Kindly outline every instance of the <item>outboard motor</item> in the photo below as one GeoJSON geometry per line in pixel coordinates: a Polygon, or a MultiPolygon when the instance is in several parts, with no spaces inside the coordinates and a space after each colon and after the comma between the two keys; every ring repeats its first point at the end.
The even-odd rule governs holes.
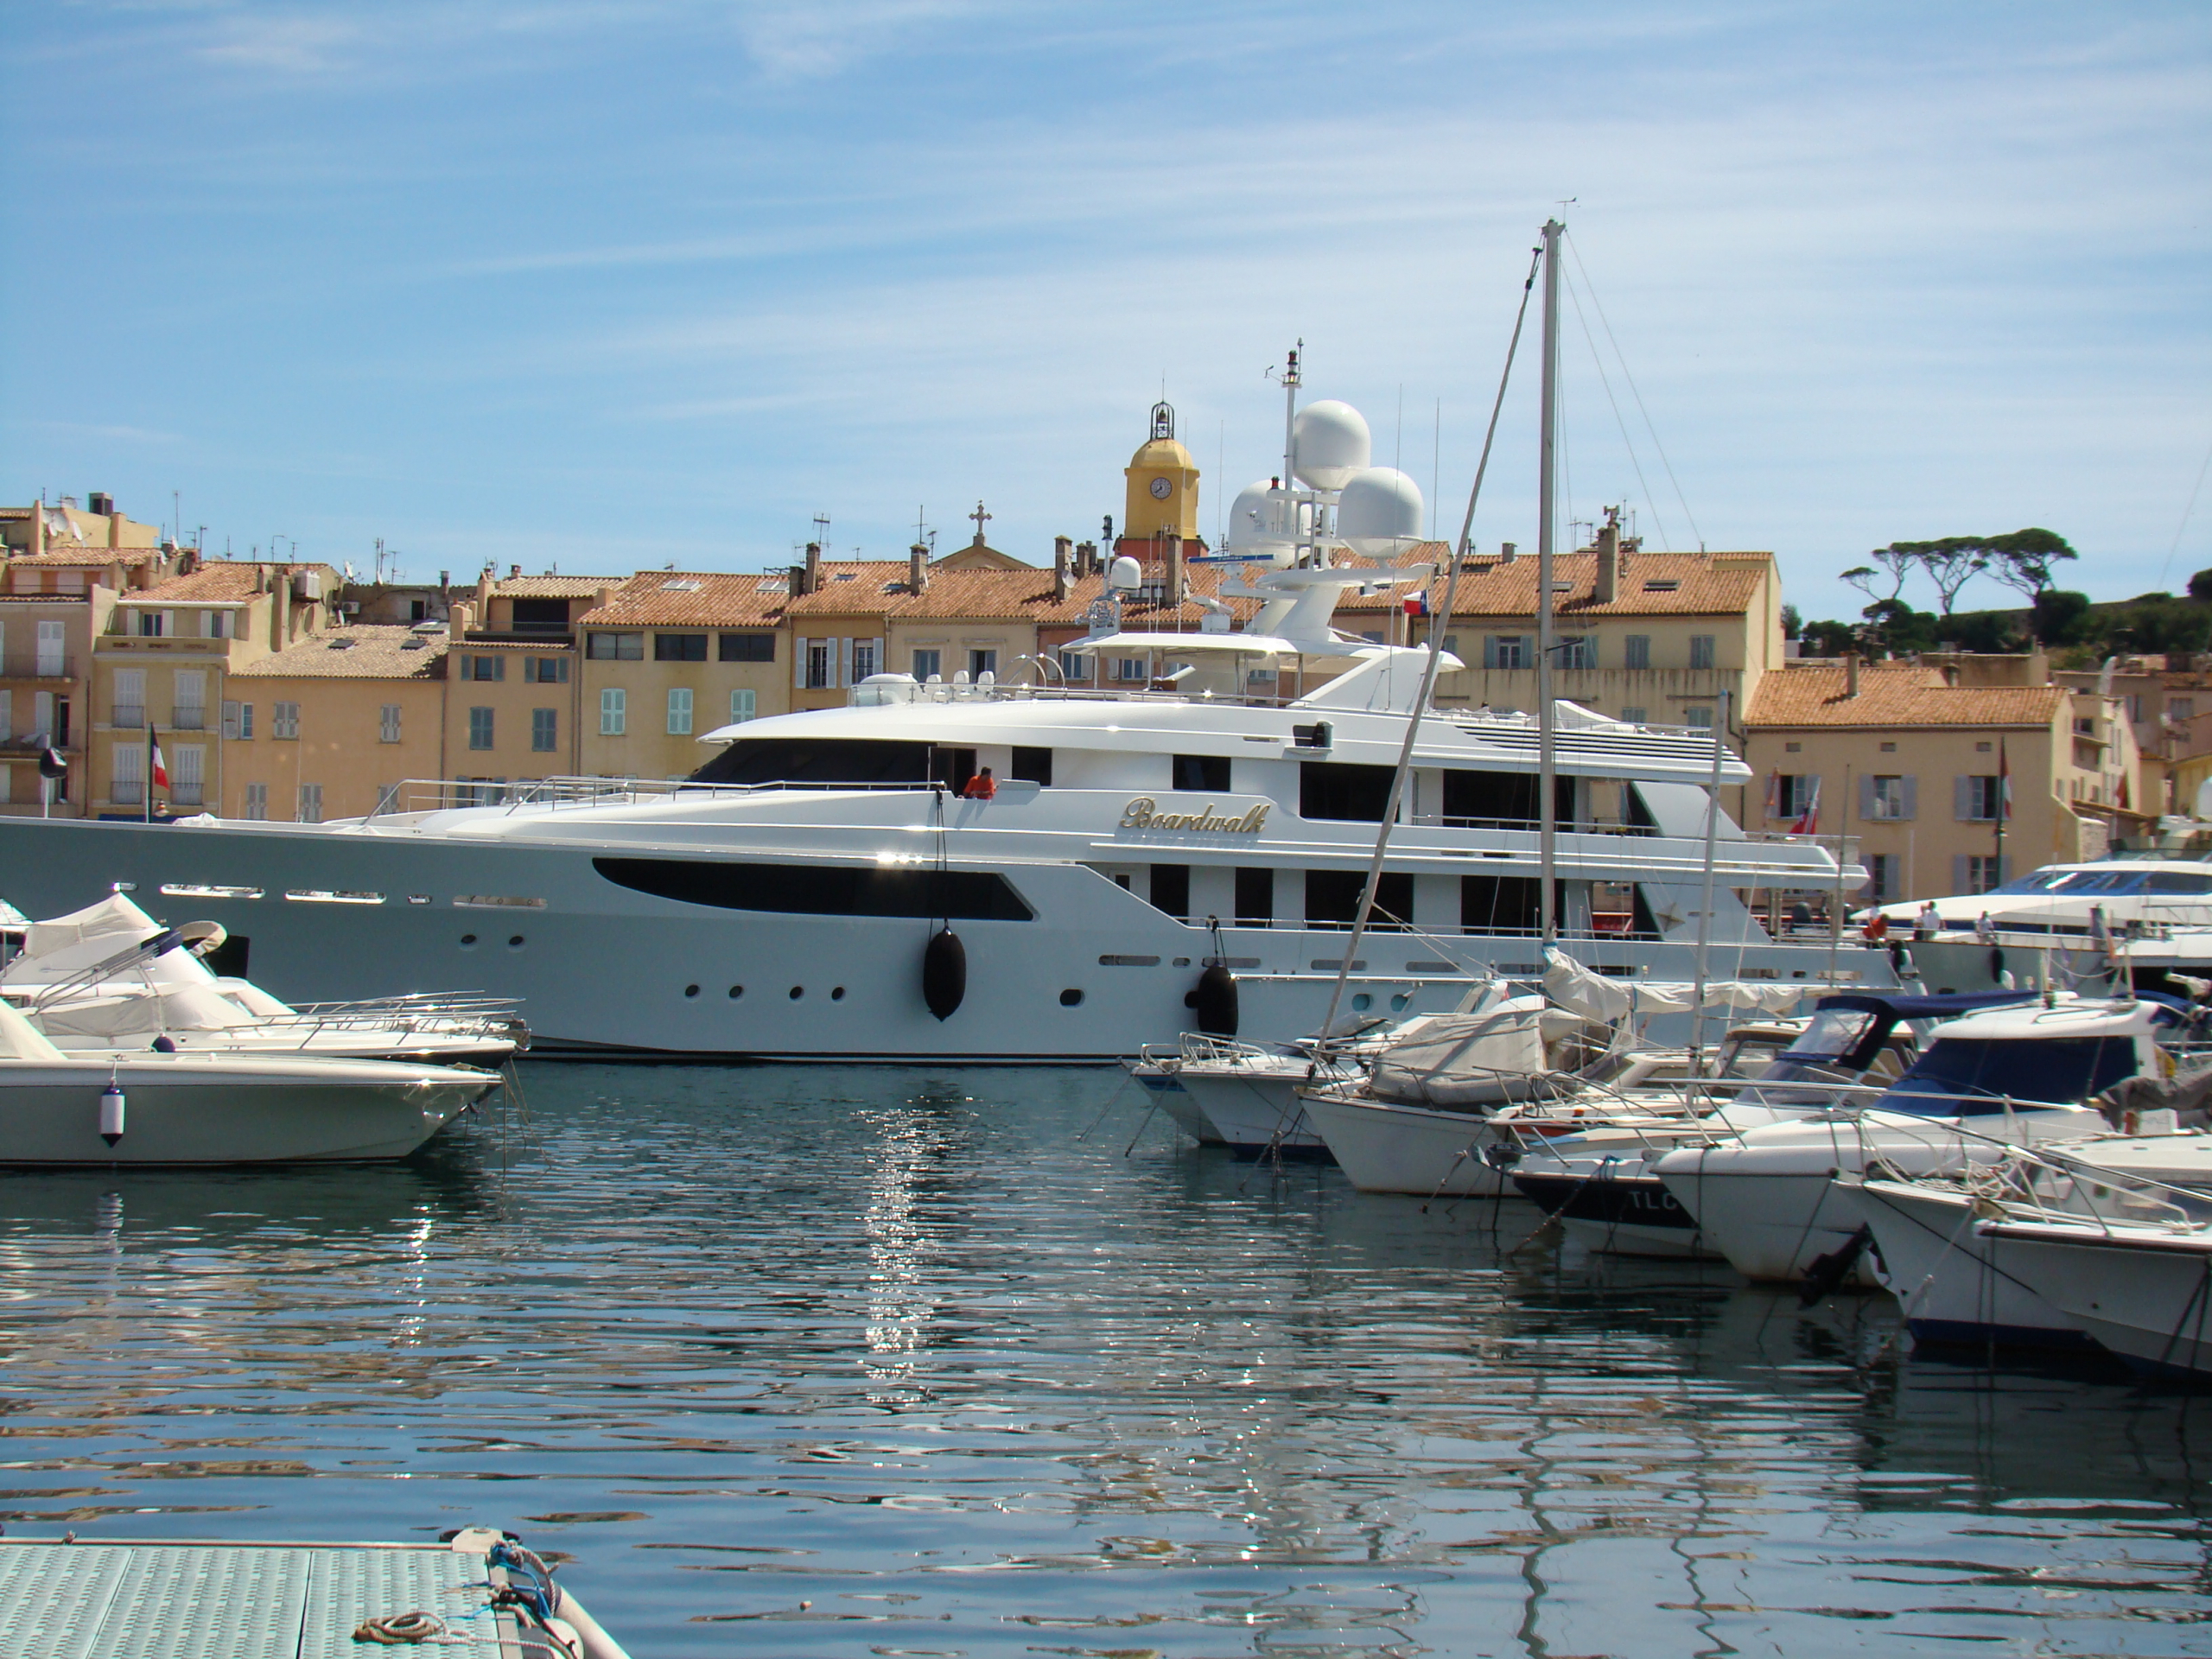
{"type": "Polygon", "coordinates": [[[922,969],[922,986],[925,1002],[933,1015],[941,1021],[947,1020],[963,1003],[966,982],[965,946],[947,925],[931,937],[926,946],[922,969]]]}

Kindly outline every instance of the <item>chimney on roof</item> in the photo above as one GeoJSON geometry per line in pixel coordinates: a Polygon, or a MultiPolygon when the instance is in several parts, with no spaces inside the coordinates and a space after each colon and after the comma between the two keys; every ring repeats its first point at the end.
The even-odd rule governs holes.
{"type": "Polygon", "coordinates": [[[1860,656],[1856,652],[1847,653],[1845,659],[1846,678],[1846,698],[1854,698],[1859,695],[1860,667],[1860,656]]]}
{"type": "Polygon", "coordinates": [[[822,549],[820,542],[809,542],[805,547],[804,578],[806,593],[810,594],[819,591],[822,585],[822,574],[821,569],[822,549]]]}
{"type": "Polygon", "coordinates": [[[1095,542],[1086,541],[1077,544],[1075,550],[1076,559],[1074,572],[1078,580],[1086,578],[1096,571],[1098,563],[1098,548],[1095,542]]]}
{"type": "Polygon", "coordinates": [[[1071,537],[1064,535],[1054,537],[1054,569],[1053,593],[1055,604],[1065,604],[1068,599],[1071,585],[1072,573],[1073,544],[1071,537]]]}
{"type": "Polygon", "coordinates": [[[1605,518],[1597,536],[1597,564],[1593,600],[1598,605],[1615,602],[1618,594],[1621,559],[1618,507],[1605,508],[1605,518]]]}
{"type": "Polygon", "coordinates": [[[522,568],[519,563],[511,563],[510,569],[510,579],[518,579],[522,573],[522,568]]]}
{"type": "Polygon", "coordinates": [[[1514,563],[1517,556],[1516,544],[1510,542],[1501,543],[1501,563],[1514,563]]]}
{"type": "Polygon", "coordinates": [[[929,550],[924,543],[917,542],[910,546],[908,586],[910,593],[918,595],[925,591],[928,582],[929,550]]]}

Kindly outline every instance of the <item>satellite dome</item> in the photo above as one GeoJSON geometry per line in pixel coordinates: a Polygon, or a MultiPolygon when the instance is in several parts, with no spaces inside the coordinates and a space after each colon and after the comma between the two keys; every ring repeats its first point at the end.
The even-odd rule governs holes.
{"type": "Polygon", "coordinates": [[[1235,555],[1265,556],[1270,563],[1287,566],[1295,556],[1295,537],[1287,518],[1290,507],[1287,493],[1281,489],[1274,480],[1262,480],[1248,486],[1237,494],[1230,510],[1226,534],[1227,550],[1235,555]]]}
{"type": "Polygon", "coordinates": [[[1311,488],[1326,493],[1339,490],[1352,476],[1369,467],[1371,452],[1370,432],[1363,416],[1350,405],[1336,400],[1320,400],[1299,411],[1293,427],[1292,452],[1296,475],[1311,488]]]}
{"type": "Polygon", "coordinates": [[[1108,588],[1134,591],[1140,587],[1142,580],[1141,568],[1136,559],[1124,556],[1113,559],[1108,568],[1107,583],[1108,588]]]}
{"type": "Polygon", "coordinates": [[[1392,467],[1373,467],[1356,474],[1342,487],[1335,518],[1338,538],[1355,550],[1371,558],[1388,558],[1422,540],[1423,499],[1414,480],[1392,467]]]}

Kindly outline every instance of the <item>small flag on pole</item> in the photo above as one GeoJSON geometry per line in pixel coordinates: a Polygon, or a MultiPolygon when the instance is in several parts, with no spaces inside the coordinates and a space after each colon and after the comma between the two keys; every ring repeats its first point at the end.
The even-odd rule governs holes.
{"type": "Polygon", "coordinates": [[[1999,758],[2000,761],[1999,814],[2001,820],[2008,821],[2012,816],[2012,786],[2008,759],[2004,741],[1999,739],[1999,758]]]}
{"type": "Polygon", "coordinates": [[[1803,785],[1800,785],[1802,808],[1792,827],[1791,834],[1815,835],[1818,834],[1821,780],[1817,775],[1811,779],[1810,793],[1803,793],[1803,785]]]}
{"type": "Polygon", "coordinates": [[[165,790],[170,788],[170,781],[166,770],[165,762],[156,736],[149,730],[149,775],[155,785],[165,790]]]}

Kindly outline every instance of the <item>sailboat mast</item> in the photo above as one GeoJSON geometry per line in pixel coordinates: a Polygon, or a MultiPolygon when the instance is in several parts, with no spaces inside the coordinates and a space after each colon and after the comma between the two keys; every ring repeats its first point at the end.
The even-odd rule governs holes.
{"type": "Polygon", "coordinates": [[[1536,689],[1540,744],[1539,818],[1540,915],[1542,942],[1548,948],[1555,941],[1559,927],[1555,900],[1556,819],[1554,713],[1553,703],[1553,625],[1556,453],[1556,387],[1559,355],[1559,238],[1564,226],[1554,219],[1542,227],[1544,282],[1541,407],[1536,689]]]}

